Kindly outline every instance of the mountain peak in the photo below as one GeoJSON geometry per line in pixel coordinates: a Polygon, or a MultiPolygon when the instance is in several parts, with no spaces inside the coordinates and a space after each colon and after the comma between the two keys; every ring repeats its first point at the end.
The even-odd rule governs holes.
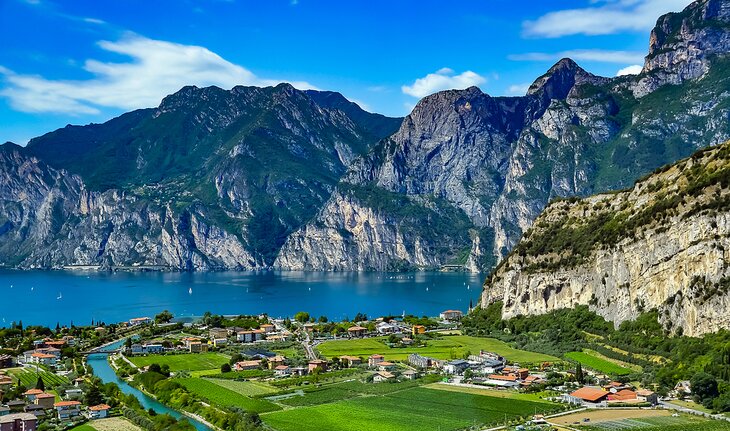
{"type": "Polygon", "coordinates": [[[576,62],[569,58],[563,58],[554,65],[543,75],[534,81],[528,90],[527,95],[545,94],[550,99],[562,99],[566,98],[569,92],[577,82],[594,77],[595,76],[587,72],[579,66],[576,62]]]}

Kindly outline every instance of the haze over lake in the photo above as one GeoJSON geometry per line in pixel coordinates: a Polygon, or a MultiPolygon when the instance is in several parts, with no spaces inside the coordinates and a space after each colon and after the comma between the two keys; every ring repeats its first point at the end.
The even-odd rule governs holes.
{"type": "Polygon", "coordinates": [[[316,316],[326,315],[331,319],[353,318],[358,311],[373,316],[392,314],[436,315],[448,307],[467,311],[470,300],[477,302],[483,280],[481,274],[428,272],[406,273],[241,272],[192,273],[124,272],[114,273],[55,271],[22,271],[2,270],[0,274],[0,296],[4,305],[0,310],[0,327],[22,319],[24,324],[67,325],[73,320],[75,324],[89,324],[92,319],[109,323],[144,315],[151,316],[167,308],[178,317],[198,316],[208,311],[218,314],[249,314],[266,313],[272,316],[290,316],[299,311],[307,311],[316,316]]]}

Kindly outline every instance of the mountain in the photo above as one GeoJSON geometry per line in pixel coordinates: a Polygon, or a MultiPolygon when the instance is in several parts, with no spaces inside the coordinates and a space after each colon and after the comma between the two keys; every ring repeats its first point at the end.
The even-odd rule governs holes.
{"type": "Polygon", "coordinates": [[[327,270],[396,270],[453,265],[473,271],[488,271],[506,255],[553,197],[582,196],[630,186],[636,178],[730,137],[730,0],[698,0],[681,12],[661,16],[651,34],[649,52],[640,75],[609,78],[591,75],[569,59],[562,59],[534,82],[523,97],[492,97],[475,88],[440,92],[422,99],[404,120],[368,113],[336,92],[300,91],[286,84],[268,88],[238,87],[231,89],[186,87],[164,99],[158,108],[133,111],[101,125],[69,126],[32,140],[26,148],[4,145],[0,174],[8,179],[0,187],[1,264],[16,267],[57,267],[70,265],[145,266],[192,270],[269,268],[327,270]]]}
{"type": "Polygon", "coordinates": [[[3,197],[0,207],[1,236],[0,259],[5,265],[25,267],[57,267],[70,265],[147,266],[181,269],[249,269],[269,266],[288,234],[310,219],[327,199],[353,159],[366,153],[376,142],[395,131],[401,120],[368,113],[335,92],[298,91],[288,83],[273,87],[236,87],[229,91],[214,87],[202,88],[186,87],[164,99],[158,108],[130,112],[103,124],[66,127],[32,140],[25,149],[11,144],[1,146],[0,174],[7,179],[0,187],[3,197]]]}
{"type": "Polygon", "coordinates": [[[583,199],[557,199],[547,207],[511,253],[487,279],[482,297],[482,307],[501,301],[503,318],[539,314],[585,304],[598,314],[616,323],[636,319],[642,312],[656,309],[664,328],[693,337],[730,327],[730,254],[730,141],[719,146],[699,151],[686,159],[659,169],[627,190],[596,195],[583,199]]]}
{"type": "Polygon", "coordinates": [[[628,186],[637,178],[658,167],[686,157],[698,149],[730,139],[730,67],[730,0],[699,0],[681,12],[662,16],[651,34],[650,50],[641,75],[608,78],[591,75],[569,59],[562,59],[532,84],[524,97],[491,97],[475,87],[438,93],[422,99],[393,136],[379,143],[365,156],[355,160],[335,192],[313,220],[288,237],[274,265],[289,269],[363,270],[426,267],[453,264],[475,271],[489,270],[505,256],[552,198],[587,195],[628,186]]]}

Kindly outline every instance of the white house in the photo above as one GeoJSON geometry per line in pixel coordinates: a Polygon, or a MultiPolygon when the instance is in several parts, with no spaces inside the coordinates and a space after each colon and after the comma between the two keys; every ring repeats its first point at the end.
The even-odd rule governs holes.
{"type": "Polygon", "coordinates": [[[88,415],[90,419],[100,419],[108,417],[108,414],[111,407],[105,404],[99,404],[101,405],[90,406],[89,409],[88,415]]]}

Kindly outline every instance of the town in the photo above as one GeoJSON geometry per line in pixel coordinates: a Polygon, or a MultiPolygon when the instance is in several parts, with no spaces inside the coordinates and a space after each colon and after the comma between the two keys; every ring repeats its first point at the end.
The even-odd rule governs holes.
{"type": "MultiPolygon", "coordinates": [[[[595,356],[590,360],[564,358],[518,349],[496,339],[465,335],[461,310],[444,310],[438,317],[382,316],[372,319],[362,313],[347,321],[334,322],[302,312],[290,317],[204,315],[197,319],[178,320],[166,310],[153,317],[136,317],[114,324],[97,323],[86,327],[22,327],[22,322],[2,331],[0,365],[0,431],[68,430],[145,429],[252,429],[265,426],[279,430],[315,429],[318,410],[357,407],[378,417],[367,403],[378,398],[395,402],[403,393],[425,406],[437,402],[454,408],[451,429],[573,429],[627,421],[670,424],[727,423],[728,416],[714,415],[695,402],[691,381],[684,380],[660,396],[655,385],[631,381],[616,363],[606,371],[595,356]],[[161,402],[178,415],[161,414],[118,389],[117,382],[161,402]]],[[[409,412],[399,403],[390,403],[390,409],[404,418],[409,412]]],[[[418,413],[437,421],[449,413],[418,413]]]]}

